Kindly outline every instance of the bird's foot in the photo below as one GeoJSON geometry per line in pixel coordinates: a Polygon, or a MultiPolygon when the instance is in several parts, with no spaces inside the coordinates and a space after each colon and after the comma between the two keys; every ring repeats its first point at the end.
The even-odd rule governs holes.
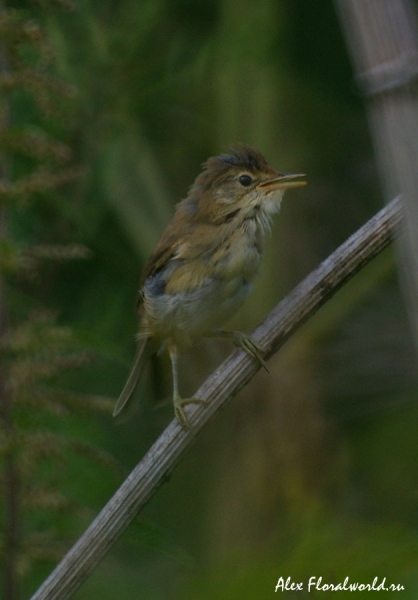
{"type": "Polygon", "coordinates": [[[251,337],[244,333],[239,331],[232,331],[232,339],[234,344],[252,357],[259,362],[260,365],[269,373],[266,363],[263,358],[263,350],[251,337]]]}
{"type": "Polygon", "coordinates": [[[178,394],[174,394],[173,399],[174,413],[177,420],[181,426],[191,431],[191,426],[189,420],[183,407],[188,404],[199,403],[207,405],[208,403],[207,401],[202,399],[193,397],[191,398],[183,398],[178,394]]]}

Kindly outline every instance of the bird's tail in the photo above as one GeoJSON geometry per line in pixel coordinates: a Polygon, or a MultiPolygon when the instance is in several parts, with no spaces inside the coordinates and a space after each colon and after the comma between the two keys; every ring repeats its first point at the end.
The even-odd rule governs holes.
{"type": "Polygon", "coordinates": [[[149,344],[150,338],[146,338],[139,341],[136,357],[133,366],[126,383],[117,401],[112,415],[115,417],[124,409],[131,397],[138,383],[146,361],[149,355],[149,344]]]}

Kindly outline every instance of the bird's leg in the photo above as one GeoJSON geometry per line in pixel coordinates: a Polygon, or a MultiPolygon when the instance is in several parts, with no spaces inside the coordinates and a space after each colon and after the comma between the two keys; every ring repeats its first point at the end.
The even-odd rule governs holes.
{"type": "Polygon", "coordinates": [[[269,373],[266,363],[263,358],[264,351],[250,336],[242,332],[238,331],[215,330],[209,337],[224,337],[232,339],[234,345],[241,349],[253,358],[258,361],[261,366],[269,373]]]}
{"type": "Polygon", "coordinates": [[[171,361],[172,368],[173,388],[173,403],[175,416],[180,424],[180,425],[189,430],[191,430],[190,423],[183,407],[188,404],[197,403],[207,404],[207,401],[202,399],[193,397],[184,399],[180,396],[178,388],[178,352],[176,346],[169,344],[168,349],[171,361]]]}

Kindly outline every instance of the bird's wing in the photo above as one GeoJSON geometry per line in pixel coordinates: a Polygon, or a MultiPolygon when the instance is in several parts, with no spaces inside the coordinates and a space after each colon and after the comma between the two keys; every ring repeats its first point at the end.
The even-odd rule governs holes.
{"type": "Polygon", "coordinates": [[[140,287],[137,299],[137,312],[140,318],[143,299],[142,294],[142,288],[145,281],[165,268],[171,259],[178,257],[187,236],[186,228],[179,226],[174,234],[171,228],[167,228],[166,232],[164,232],[153,252],[144,266],[141,277],[140,287]]]}

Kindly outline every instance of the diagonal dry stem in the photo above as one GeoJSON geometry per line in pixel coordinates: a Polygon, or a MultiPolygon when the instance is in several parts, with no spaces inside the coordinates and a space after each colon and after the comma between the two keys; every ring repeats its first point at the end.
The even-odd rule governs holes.
{"type": "MultiPolygon", "coordinates": [[[[196,437],[173,420],[81,537],[35,594],[31,600],[66,600],[77,590],[165,480],[193,442],[196,437]]],[[[254,331],[252,336],[260,346],[266,349],[266,358],[272,356],[294,332],[328,300],[341,287],[390,243],[398,228],[401,218],[401,199],[395,199],[348,239],[271,311],[262,324],[254,331]]],[[[198,433],[229,398],[233,397],[254,375],[260,367],[259,363],[238,349],[227,358],[196,392],[196,396],[208,401],[208,405],[190,406],[187,411],[193,433],[198,433]]]]}

